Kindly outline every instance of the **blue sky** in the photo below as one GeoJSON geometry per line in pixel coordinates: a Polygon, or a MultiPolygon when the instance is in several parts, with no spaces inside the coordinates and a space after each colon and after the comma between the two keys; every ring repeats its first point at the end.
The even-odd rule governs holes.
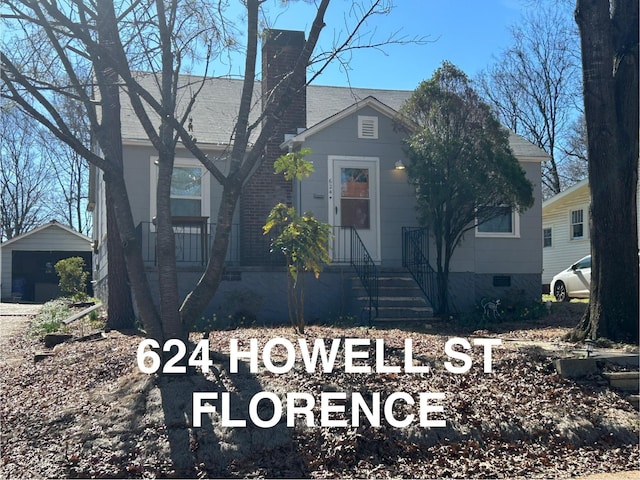
{"type": "MultiPolygon", "coordinates": [[[[396,6],[388,16],[379,16],[366,28],[366,32],[375,31],[378,39],[385,38],[389,33],[399,31],[399,36],[414,37],[428,37],[429,43],[421,45],[394,45],[386,47],[384,52],[373,50],[358,50],[352,56],[348,75],[335,65],[314,82],[317,84],[345,86],[349,81],[355,87],[414,90],[419,82],[430,77],[443,60],[449,60],[472,77],[492,62],[492,56],[497,55],[510,44],[510,26],[517,22],[525,9],[523,0],[395,0],[396,6]]],[[[289,1],[286,11],[282,12],[280,0],[268,0],[265,6],[272,12],[280,12],[278,16],[270,15],[271,27],[308,32],[313,17],[314,7],[303,1],[289,1]]],[[[344,35],[345,16],[353,4],[352,0],[334,0],[330,6],[325,19],[326,26],[321,35],[321,42],[332,42],[335,33],[344,35]]]]}

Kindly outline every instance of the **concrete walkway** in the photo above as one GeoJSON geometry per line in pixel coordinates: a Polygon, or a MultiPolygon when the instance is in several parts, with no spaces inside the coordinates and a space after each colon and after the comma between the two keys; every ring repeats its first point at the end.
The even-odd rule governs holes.
{"type": "Polygon", "coordinates": [[[28,325],[32,318],[40,312],[42,305],[38,304],[0,303],[0,338],[6,338],[14,335],[24,329],[28,325]]]}

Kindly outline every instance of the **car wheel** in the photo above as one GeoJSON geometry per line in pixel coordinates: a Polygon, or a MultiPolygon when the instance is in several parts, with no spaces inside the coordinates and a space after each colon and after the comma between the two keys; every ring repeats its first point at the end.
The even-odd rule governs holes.
{"type": "Polygon", "coordinates": [[[569,301],[570,299],[567,293],[566,287],[564,283],[561,281],[557,281],[554,287],[554,295],[556,299],[558,302],[562,302],[569,301]]]}

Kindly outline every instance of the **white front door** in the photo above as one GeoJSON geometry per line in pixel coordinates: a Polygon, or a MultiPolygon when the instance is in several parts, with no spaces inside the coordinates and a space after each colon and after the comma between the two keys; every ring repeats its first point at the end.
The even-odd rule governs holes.
{"type": "MultiPolygon", "coordinates": [[[[337,227],[354,227],[365,246],[369,254],[374,261],[380,261],[379,240],[379,162],[377,158],[369,157],[329,157],[329,206],[330,212],[329,219],[331,224],[337,227]]],[[[334,233],[336,237],[332,250],[334,261],[348,260],[345,255],[348,246],[345,241],[344,232],[337,228],[334,233]]]]}

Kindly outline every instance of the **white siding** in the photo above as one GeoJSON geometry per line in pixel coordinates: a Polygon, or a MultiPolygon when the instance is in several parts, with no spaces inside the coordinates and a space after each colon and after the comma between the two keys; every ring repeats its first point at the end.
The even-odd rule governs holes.
{"type": "Polygon", "coordinates": [[[11,241],[5,242],[0,250],[2,268],[0,278],[0,294],[1,298],[10,298],[12,285],[12,255],[13,251],[92,251],[90,239],[74,233],[54,223],[50,223],[33,231],[28,233],[21,237],[17,237],[11,241]]]}
{"type": "Polygon", "coordinates": [[[11,284],[11,255],[10,250],[7,256],[8,250],[1,245],[0,246],[0,298],[5,298],[10,296],[11,284]]]}
{"type": "MultiPolygon", "coordinates": [[[[543,229],[552,228],[553,242],[552,247],[543,248],[543,274],[542,278],[543,284],[549,284],[553,276],[584,256],[590,254],[590,242],[588,226],[588,212],[590,200],[590,192],[587,180],[577,185],[574,191],[570,189],[558,195],[558,201],[548,200],[543,207],[543,229]],[[575,210],[580,208],[584,209],[585,231],[585,237],[581,240],[571,240],[569,231],[571,210],[575,210]]],[[[640,209],[638,209],[636,222],[638,231],[640,234],[640,209]]],[[[640,182],[637,188],[636,201],[640,206],[640,182]]]]}
{"type": "Polygon", "coordinates": [[[590,253],[590,242],[588,224],[588,216],[590,197],[588,185],[585,185],[565,195],[551,205],[543,206],[543,229],[552,228],[552,246],[543,248],[543,265],[542,284],[549,284],[553,276],[565,269],[577,260],[590,253]],[[580,239],[570,239],[571,210],[584,209],[584,237],[580,239]]]}

